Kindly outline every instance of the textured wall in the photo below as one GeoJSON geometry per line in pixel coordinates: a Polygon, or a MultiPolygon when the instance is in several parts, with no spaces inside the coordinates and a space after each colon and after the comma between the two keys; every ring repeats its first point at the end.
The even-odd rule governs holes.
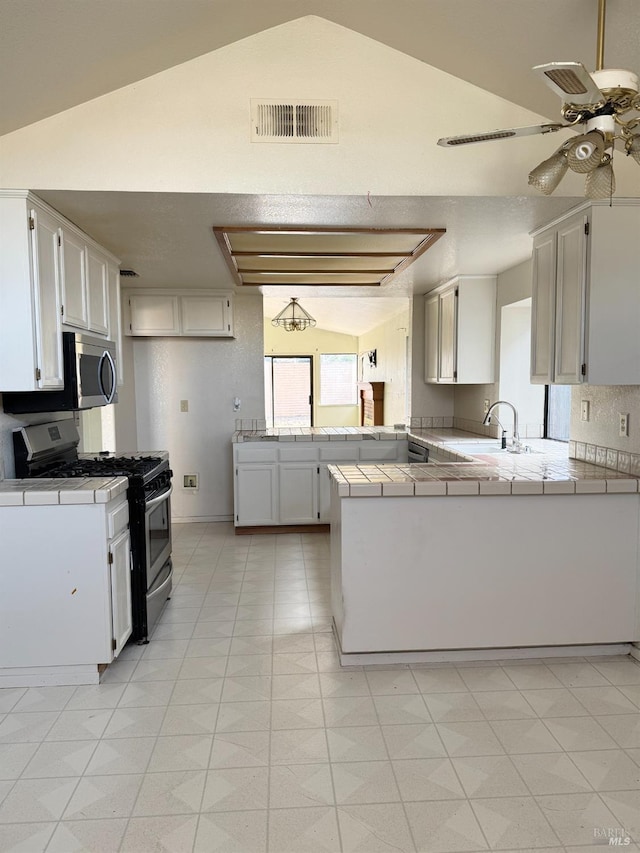
{"type": "Polygon", "coordinates": [[[358,339],[359,353],[376,349],[377,355],[377,365],[374,369],[364,360],[363,381],[385,381],[384,412],[384,425],[392,425],[396,423],[406,423],[408,415],[407,388],[408,371],[407,366],[407,338],[410,334],[411,322],[411,314],[409,303],[405,309],[358,339]]]}
{"type": "Polygon", "coordinates": [[[583,385],[572,387],[572,396],[570,438],[574,440],[629,453],[640,454],[640,386],[595,386],[583,385]],[[629,434],[626,438],[619,435],[619,419],[617,415],[621,412],[629,414],[629,434]],[[581,400],[589,400],[590,418],[589,422],[582,422],[581,417],[581,400]]]}
{"type": "Polygon", "coordinates": [[[173,518],[216,519],[231,519],[233,508],[232,452],[231,440],[236,418],[264,418],[262,299],[260,295],[235,297],[234,312],[236,337],[232,339],[157,338],[135,339],[133,345],[136,396],[137,442],[139,450],[168,449],[174,476],[173,518]],[[183,474],[197,473],[201,481],[197,491],[183,489],[183,474]],[[236,396],[242,400],[240,413],[233,412],[233,401],[236,396]],[[189,412],[180,412],[180,400],[188,400],[189,412]]]}

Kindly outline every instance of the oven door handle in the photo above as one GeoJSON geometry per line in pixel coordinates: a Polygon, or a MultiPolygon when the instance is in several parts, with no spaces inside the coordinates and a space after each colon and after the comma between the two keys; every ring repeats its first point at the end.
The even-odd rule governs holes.
{"type": "Polygon", "coordinates": [[[105,350],[100,360],[98,370],[98,378],[102,393],[106,400],[107,405],[111,404],[114,398],[117,388],[117,376],[115,363],[109,351],[105,350]],[[112,380],[112,384],[110,393],[107,393],[102,380],[102,367],[106,359],[108,361],[111,369],[112,380]]]}
{"type": "Polygon", "coordinates": [[[171,485],[169,489],[164,492],[160,495],[154,498],[145,504],[145,513],[147,513],[155,508],[172,494],[173,490],[173,485],[171,485]]]}

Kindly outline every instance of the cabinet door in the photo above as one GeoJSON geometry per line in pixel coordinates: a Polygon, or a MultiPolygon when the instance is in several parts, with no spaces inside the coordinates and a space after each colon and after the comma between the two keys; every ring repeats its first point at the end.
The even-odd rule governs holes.
{"type": "Polygon", "coordinates": [[[555,336],[555,372],[554,381],[558,384],[577,384],[583,381],[582,366],[584,362],[584,320],[586,285],[586,239],[585,226],[588,219],[584,214],[569,220],[557,231],[556,311],[555,336]]]}
{"type": "Polygon", "coordinates": [[[92,331],[102,335],[108,335],[108,307],[107,284],[107,262],[105,257],[97,253],[92,247],[87,247],[86,257],[87,263],[88,323],[88,328],[92,331]]]}
{"type": "Polygon", "coordinates": [[[132,633],[132,611],[131,588],[130,553],[130,539],[129,530],[125,529],[112,542],[109,549],[112,561],[110,565],[113,657],[117,657],[132,633]]]}
{"type": "Polygon", "coordinates": [[[319,469],[317,464],[303,463],[281,463],[279,467],[279,520],[281,524],[319,523],[318,503],[318,476],[319,469]]]}
{"type": "Polygon", "coordinates": [[[439,382],[456,382],[456,315],[457,289],[453,288],[440,296],[440,353],[439,382]]]}
{"type": "Polygon", "coordinates": [[[239,464],[236,468],[236,487],[235,491],[236,511],[236,525],[269,525],[278,523],[278,481],[276,464],[258,464],[239,464]]]}
{"type": "Polygon", "coordinates": [[[107,268],[107,281],[108,285],[107,289],[109,312],[109,325],[108,336],[110,340],[116,343],[116,349],[117,383],[120,388],[124,383],[124,368],[122,344],[121,315],[121,306],[120,273],[119,269],[114,263],[108,263],[107,268]]]}
{"type": "Polygon", "coordinates": [[[530,374],[532,384],[548,384],[553,381],[554,363],[553,365],[555,330],[554,324],[555,310],[556,252],[557,241],[555,232],[550,232],[538,236],[534,242],[533,253],[531,357],[530,374]]]}
{"type": "Polygon", "coordinates": [[[37,387],[43,389],[61,388],[64,384],[62,358],[61,314],[61,300],[58,251],[59,230],[57,221],[43,210],[33,209],[30,214],[34,221],[33,240],[33,282],[36,311],[36,344],[38,376],[36,383],[37,387]]]}
{"type": "Polygon", "coordinates": [[[131,295],[129,299],[130,315],[130,323],[129,334],[144,336],[178,336],[180,332],[180,322],[178,297],[170,295],[131,295]]]}
{"type": "Polygon", "coordinates": [[[429,382],[434,383],[438,381],[439,369],[439,317],[440,297],[437,295],[426,300],[425,307],[425,382],[429,382]]]}
{"type": "Polygon", "coordinates": [[[181,296],[181,308],[182,334],[190,336],[232,336],[232,330],[230,312],[230,299],[226,296],[181,296]]]}
{"type": "Polygon", "coordinates": [[[60,230],[61,244],[61,280],[62,288],[63,320],[64,324],[84,329],[88,328],[88,313],[86,275],[86,247],[83,237],[63,226],[60,230]]]}

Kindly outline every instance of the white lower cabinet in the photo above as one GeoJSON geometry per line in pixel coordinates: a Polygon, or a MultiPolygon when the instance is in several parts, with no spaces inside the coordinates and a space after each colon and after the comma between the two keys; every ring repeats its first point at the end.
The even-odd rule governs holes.
{"type": "Polygon", "coordinates": [[[407,463],[407,441],[400,440],[362,440],[295,442],[248,442],[234,444],[234,515],[236,527],[308,524],[325,524],[329,522],[330,497],[330,480],[327,469],[328,465],[386,462],[407,463]]]}
{"type": "Polygon", "coordinates": [[[314,463],[281,463],[279,467],[279,520],[281,524],[305,524],[317,523],[319,519],[318,507],[319,501],[318,489],[319,467],[314,463]]]}
{"type": "Polygon", "coordinates": [[[126,643],[132,632],[131,566],[130,555],[130,536],[128,526],[110,543],[109,550],[112,623],[112,638],[113,656],[117,657],[126,643]]]}
{"type": "Polygon", "coordinates": [[[235,513],[237,526],[256,525],[269,525],[278,523],[278,476],[277,465],[269,463],[236,465],[235,486],[236,506],[235,513]]]}
{"type": "Polygon", "coordinates": [[[3,565],[12,570],[0,572],[0,686],[98,683],[99,666],[113,661],[119,654],[132,632],[130,549],[127,500],[124,494],[108,503],[1,506],[0,511],[0,539],[2,543],[3,565]]]}

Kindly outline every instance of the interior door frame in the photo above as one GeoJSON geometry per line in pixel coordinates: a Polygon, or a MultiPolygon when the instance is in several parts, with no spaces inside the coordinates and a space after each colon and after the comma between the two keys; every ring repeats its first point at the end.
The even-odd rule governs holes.
{"type": "Polygon", "coordinates": [[[309,387],[310,391],[309,396],[310,427],[313,427],[314,423],[315,394],[314,383],[314,358],[312,354],[281,354],[272,353],[264,355],[264,359],[271,359],[271,392],[272,396],[271,403],[271,408],[273,421],[275,424],[274,397],[274,383],[273,360],[278,359],[282,360],[287,359],[308,359],[309,363],[309,387]]]}

